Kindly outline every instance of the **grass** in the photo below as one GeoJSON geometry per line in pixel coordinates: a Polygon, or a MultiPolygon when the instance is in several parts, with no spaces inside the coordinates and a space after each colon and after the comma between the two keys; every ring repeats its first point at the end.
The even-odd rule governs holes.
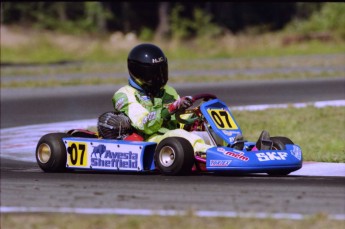
{"type": "MultiPolygon", "coordinates": [[[[318,68],[322,67],[327,68],[338,68],[342,67],[345,60],[345,54],[340,54],[322,58],[313,55],[309,56],[300,56],[292,58],[287,56],[274,58],[270,57],[262,58],[238,58],[216,59],[207,59],[207,58],[191,60],[187,62],[183,60],[169,58],[169,68],[170,72],[187,70],[185,71],[200,70],[239,70],[262,69],[272,69],[278,72],[282,68],[318,68]]],[[[70,74],[75,73],[112,73],[127,72],[126,60],[123,59],[119,61],[103,62],[81,62],[81,61],[69,64],[51,66],[47,65],[7,67],[3,66],[0,73],[4,76],[9,76],[24,75],[28,76],[45,75],[70,74]]]]}
{"type": "MultiPolygon", "coordinates": [[[[345,60],[345,55],[339,53],[338,55],[320,56],[308,56],[288,57],[272,58],[268,57],[264,58],[243,58],[221,59],[205,59],[191,60],[187,63],[181,60],[177,60],[169,62],[170,75],[169,80],[172,83],[185,82],[209,82],[220,81],[243,80],[262,80],[285,79],[308,79],[338,77],[343,75],[343,64],[345,60]],[[182,75],[180,71],[185,71],[182,75]]],[[[2,67],[0,70],[3,77],[1,88],[24,87],[54,87],[76,85],[93,85],[116,84],[123,84],[127,82],[127,77],[115,76],[120,74],[127,76],[127,69],[125,61],[112,63],[84,62],[79,62],[62,65],[47,66],[43,65],[33,66],[9,67],[2,67]],[[62,79],[59,75],[69,75],[68,78],[62,79]],[[108,77],[99,77],[103,75],[108,73],[108,77]],[[20,76],[20,80],[16,80],[16,76],[20,76]]]]}
{"type": "MultiPolygon", "coordinates": [[[[329,42],[313,41],[295,43],[288,45],[283,45],[285,33],[270,33],[255,36],[238,35],[238,36],[227,35],[214,40],[210,39],[206,40],[198,39],[183,42],[174,40],[167,42],[154,42],[164,50],[169,60],[170,82],[182,82],[239,80],[306,79],[329,77],[338,77],[343,75],[343,64],[345,60],[345,41],[336,37],[329,42]],[[180,71],[198,71],[198,73],[186,73],[182,76],[174,76],[174,73],[180,71]],[[331,57],[321,57],[316,55],[326,55],[332,53],[331,57]],[[257,72],[268,68],[269,72],[262,73],[257,72]],[[248,72],[248,70],[257,71],[255,75],[248,72]],[[291,70],[285,73],[282,69],[291,70]],[[314,68],[319,70],[313,72],[314,68]]],[[[114,77],[102,78],[97,77],[101,74],[122,73],[127,76],[126,58],[129,50],[142,41],[138,40],[129,41],[123,40],[113,40],[102,37],[89,37],[83,36],[77,37],[44,31],[25,30],[8,28],[1,33],[1,63],[18,64],[36,64],[36,66],[6,67],[2,66],[0,70],[1,76],[5,78],[1,83],[1,88],[22,87],[42,87],[78,85],[99,85],[111,83],[125,84],[127,80],[114,77]],[[91,77],[81,77],[62,80],[58,78],[60,74],[88,74],[91,77]],[[74,61],[74,64],[56,65],[43,65],[60,61],[74,61]],[[29,76],[44,76],[44,79],[36,80],[29,76]],[[20,76],[22,80],[11,80],[11,76],[20,76]]]]}
{"type": "MultiPolygon", "coordinates": [[[[333,72],[299,72],[283,73],[275,72],[263,74],[258,74],[252,75],[239,73],[239,74],[228,75],[224,74],[209,76],[211,75],[194,75],[174,76],[170,77],[169,81],[170,83],[201,82],[228,82],[234,80],[238,81],[241,80],[266,80],[289,79],[311,79],[316,78],[339,77],[343,73],[339,71],[335,71],[333,72]]],[[[33,88],[40,87],[53,87],[87,85],[107,85],[105,84],[119,85],[126,84],[128,80],[127,78],[119,78],[115,77],[111,78],[103,78],[97,77],[96,72],[95,75],[88,77],[72,78],[64,80],[51,78],[53,79],[34,80],[30,79],[26,80],[16,81],[2,82],[1,88],[16,88],[29,87],[33,88]]]]}
{"type": "Polygon", "coordinates": [[[184,216],[130,216],[108,215],[89,215],[67,214],[31,214],[28,213],[24,214],[2,214],[1,219],[2,228],[25,229],[33,228],[37,229],[50,228],[54,229],[57,228],[61,229],[65,228],[84,229],[109,228],[144,229],[154,228],[161,229],[200,228],[235,229],[236,228],[247,229],[259,229],[263,228],[267,229],[282,228],[280,229],[302,228],[309,229],[307,228],[320,229],[327,228],[342,229],[344,225],[343,221],[337,221],[328,219],[324,214],[317,214],[299,221],[280,219],[279,220],[273,219],[237,218],[230,218],[216,217],[212,218],[204,217],[197,217],[192,215],[184,216]]]}
{"type": "MultiPolygon", "coordinates": [[[[83,36],[75,37],[68,35],[54,32],[17,29],[6,27],[1,34],[1,62],[20,63],[47,63],[65,60],[70,61],[78,60],[82,61],[105,62],[121,62],[125,60],[130,49],[139,43],[144,42],[137,39],[131,40],[111,40],[111,34],[107,37],[97,37],[83,36]],[[16,40],[22,41],[16,45],[16,40]]],[[[241,57],[246,58],[261,57],[266,56],[272,57],[296,55],[345,53],[345,44],[344,40],[334,35],[332,39],[328,42],[324,42],[317,40],[299,42],[288,45],[284,45],[283,39],[290,34],[282,33],[267,33],[265,34],[252,36],[246,35],[227,35],[214,39],[197,39],[186,41],[177,41],[175,40],[163,42],[149,41],[160,46],[164,51],[170,60],[182,60],[189,61],[193,59],[218,58],[236,58],[241,57]]]]}

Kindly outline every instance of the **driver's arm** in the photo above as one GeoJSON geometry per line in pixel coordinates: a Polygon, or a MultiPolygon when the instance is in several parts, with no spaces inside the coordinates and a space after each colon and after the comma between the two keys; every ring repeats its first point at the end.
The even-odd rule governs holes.
{"type": "MultiPolygon", "coordinates": [[[[115,109],[125,113],[130,119],[133,127],[147,135],[151,135],[157,132],[162,126],[164,122],[164,119],[169,119],[172,113],[169,112],[169,108],[165,108],[162,103],[161,98],[159,104],[158,100],[153,107],[149,109],[147,109],[137,100],[136,95],[136,90],[130,87],[124,87],[114,94],[112,101],[115,109]]],[[[173,96],[179,98],[177,94],[173,96]]]]}
{"type": "Polygon", "coordinates": [[[171,114],[173,114],[179,110],[183,110],[188,108],[192,106],[193,104],[193,98],[190,96],[185,96],[178,99],[169,105],[168,109],[167,110],[171,116],[171,114]]]}
{"type": "Polygon", "coordinates": [[[135,99],[134,95],[122,92],[119,92],[114,95],[113,100],[113,104],[116,110],[123,112],[130,118],[132,126],[136,129],[144,133],[145,134],[150,135],[156,133],[160,128],[164,120],[160,116],[160,111],[149,111],[135,99]]]}

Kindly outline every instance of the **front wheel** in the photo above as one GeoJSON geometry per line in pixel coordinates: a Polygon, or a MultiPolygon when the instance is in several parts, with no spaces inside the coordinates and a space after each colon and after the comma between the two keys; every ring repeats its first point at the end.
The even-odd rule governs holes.
{"type": "Polygon", "coordinates": [[[67,156],[65,145],[63,141],[63,137],[69,137],[69,135],[65,133],[50,133],[41,137],[37,145],[36,150],[36,160],[39,166],[43,171],[48,172],[62,172],[66,170],[66,166],[67,156]]]}
{"type": "Polygon", "coordinates": [[[182,175],[190,173],[192,168],[194,164],[194,150],[192,146],[189,141],[183,138],[179,137],[169,137],[162,140],[158,145],[155,152],[155,157],[154,155],[156,165],[161,172],[165,175],[182,175]]]}

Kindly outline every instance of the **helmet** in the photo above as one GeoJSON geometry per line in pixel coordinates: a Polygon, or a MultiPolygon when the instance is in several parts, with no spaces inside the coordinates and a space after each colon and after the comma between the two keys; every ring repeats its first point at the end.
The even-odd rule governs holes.
{"type": "Polygon", "coordinates": [[[129,118],[124,114],[120,112],[106,112],[99,116],[98,121],[97,127],[99,135],[103,138],[106,139],[122,139],[129,135],[133,132],[133,127],[131,126],[131,122],[129,118]]]}
{"type": "Polygon", "coordinates": [[[161,91],[161,90],[166,84],[168,80],[168,63],[167,59],[162,50],[158,47],[152,44],[140,44],[133,48],[130,52],[127,59],[128,69],[131,79],[143,89],[147,93],[151,95],[155,95],[161,91]]]}

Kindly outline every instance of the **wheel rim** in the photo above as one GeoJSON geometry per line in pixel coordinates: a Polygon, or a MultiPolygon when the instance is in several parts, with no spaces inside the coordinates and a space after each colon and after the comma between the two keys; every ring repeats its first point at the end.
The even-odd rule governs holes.
{"type": "Polygon", "coordinates": [[[159,158],[161,165],[165,166],[163,167],[168,167],[172,165],[174,163],[176,154],[173,148],[169,146],[164,146],[160,151],[159,158]]]}
{"type": "Polygon", "coordinates": [[[48,144],[44,143],[42,143],[38,148],[37,152],[38,160],[42,163],[47,163],[49,160],[51,156],[51,150],[48,144]]]}

